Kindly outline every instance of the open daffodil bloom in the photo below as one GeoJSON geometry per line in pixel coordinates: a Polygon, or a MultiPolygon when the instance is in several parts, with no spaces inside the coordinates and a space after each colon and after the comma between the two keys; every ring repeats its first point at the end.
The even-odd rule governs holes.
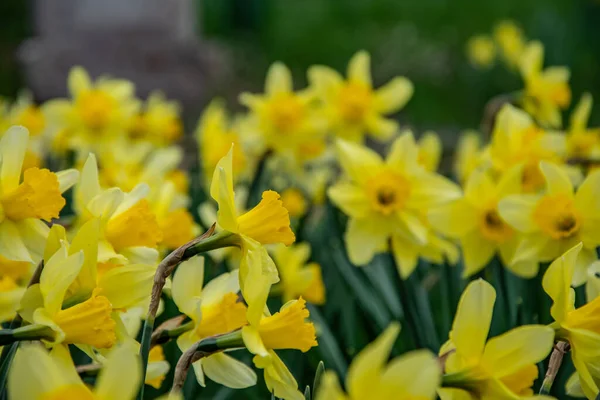
{"type": "Polygon", "coordinates": [[[355,358],[350,366],[346,379],[346,387],[348,394],[344,393],[339,386],[338,380],[334,373],[329,371],[325,373],[315,400],[359,400],[371,398],[381,400],[401,399],[406,400],[432,400],[436,398],[436,390],[440,384],[441,370],[438,362],[433,354],[427,350],[417,350],[395,358],[386,365],[393,345],[401,328],[397,323],[393,323],[373,342],[363,349],[355,358]]]}
{"type": "Polygon", "coordinates": [[[443,347],[440,353],[446,357],[443,389],[438,390],[442,400],[477,399],[518,400],[516,399],[549,398],[544,396],[534,396],[531,387],[538,374],[536,363],[546,358],[553,346],[554,333],[551,328],[539,325],[529,325],[513,329],[487,341],[496,295],[494,288],[488,283],[480,279],[469,284],[463,293],[460,300],[448,341],[443,347]]]}
{"type": "Polygon", "coordinates": [[[577,268],[577,258],[581,253],[583,244],[579,243],[552,262],[543,278],[543,288],[553,301],[551,314],[555,321],[552,325],[556,330],[557,337],[566,340],[570,343],[572,359],[579,378],[580,385],[587,398],[594,398],[598,395],[600,386],[600,351],[598,347],[600,340],[600,298],[590,299],[588,303],[576,309],[574,305],[575,293],[571,286],[573,278],[577,268]]]}
{"type": "Polygon", "coordinates": [[[350,217],[345,236],[346,247],[350,260],[357,265],[367,264],[378,252],[386,251],[390,237],[392,250],[402,278],[406,278],[415,269],[421,249],[430,243],[430,230],[425,216],[428,210],[460,196],[460,192],[457,186],[442,176],[426,171],[417,161],[418,150],[411,133],[405,133],[395,141],[385,161],[374,151],[356,144],[338,140],[337,147],[340,163],[347,177],[329,189],[328,194],[334,204],[350,217]]]}

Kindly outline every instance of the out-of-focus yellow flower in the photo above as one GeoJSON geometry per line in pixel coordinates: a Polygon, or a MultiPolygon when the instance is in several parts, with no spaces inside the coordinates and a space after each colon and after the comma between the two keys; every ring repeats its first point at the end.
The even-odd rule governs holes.
{"type": "Polygon", "coordinates": [[[280,286],[284,302],[288,302],[301,296],[313,304],[325,304],[325,288],[322,279],[321,266],[315,262],[307,263],[310,255],[310,245],[307,243],[300,243],[293,246],[287,247],[280,244],[273,253],[273,258],[278,269],[281,280],[279,284],[280,286]]]}
{"type": "Polygon", "coordinates": [[[496,46],[491,37],[487,35],[477,35],[470,38],[467,43],[467,55],[471,64],[476,67],[483,68],[489,68],[493,65],[496,58],[496,46]]]}
{"type": "MultiPolygon", "coordinates": [[[[315,97],[313,92],[309,89],[293,92],[293,83],[290,71],[284,64],[277,62],[268,69],[265,85],[265,93],[261,95],[246,93],[240,94],[240,102],[251,110],[250,118],[245,125],[245,129],[253,130],[259,133],[259,137],[263,140],[266,149],[271,149],[278,153],[295,156],[298,152],[302,155],[310,155],[314,143],[321,140],[325,128],[322,120],[315,111],[314,101],[315,97]],[[306,146],[306,150],[300,150],[306,146]]],[[[320,155],[319,150],[314,156],[320,155]]]]}
{"type": "Polygon", "coordinates": [[[428,131],[421,136],[417,142],[418,150],[418,163],[424,167],[426,171],[437,172],[442,154],[442,144],[438,135],[432,131],[428,131]]]}
{"type": "Polygon", "coordinates": [[[556,128],[560,127],[562,123],[561,111],[567,108],[571,100],[571,92],[568,82],[571,73],[567,67],[549,67],[542,71],[543,65],[544,49],[542,44],[536,40],[527,45],[521,58],[519,66],[525,83],[525,89],[523,101],[523,105],[526,111],[536,118],[539,123],[545,126],[556,128]]]}
{"type": "Polygon", "coordinates": [[[323,104],[323,111],[330,124],[330,129],[339,137],[356,142],[362,142],[365,134],[369,134],[379,139],[384,140],[390,139],[398,129],[397,123],[393,120],[384,117],[400,110],[406,104],[413,94],[413,85],[406,77],[396,77],[379,89],[373,89],[370,68],[370,55],[365,51],[360,51],[353,56],[348,65],[346,81],[338,72],[328,67],[322,66],[314,66],[309,69],[308,74],[309,80],[319,96],[323,104]]]}
{"type": "Polygon", "coordinates": [[[37,400],[130,400],[134,397],[141,382],[141,366],[137,355],[128,346],[122,346],[111,352],[105,365],[101,370],[94,389],[90,389],[80,378],[67,348],[62,346],[56,346],[49,354],[42,346],[35,344],[29,344],[20,347],[15,357],[14,363],[10,370],[8,385],[9,399],[14,400],[20,399],[37,400]],[[34,375],[31,371],[38,371],[34,375]]]}
{"type": "MultiPolygon", "coordinates": [[[[24,286],[19,286],[15,280],[8,276],[5,275],[0,277],[0,322],[5,322],[15,317],[15,316],[20,305],[21,300],[26,290],[24,286]]],[[[28,262],[24,264],[30,265],[28,262]]],[[[8,262],[15,263],[10,261],[8,262]]]]}
{"type": "Polygon", "coordinates": [[[37,137],[42,135],[48,127],[47,119],[45,115],[43,107],[39,107],[34,103],[30,93],[24,92],[19,95],[15,103],[10,108],[7,115],[8,123],[12,125],[20,125],[25,127],[29,132],[32,137],[37,137]]]}
{"type": "Polygon", "coordinates": [[[155,388],[156,389],[160,389],[161,385],[169,371],[170,367],[169,363],[165,359],[164,352],[162,346],[158,345],[152,348],[149,353],[148,363],[146,372],[145,383],[155,388]]]}
{"type": "Polygon", "coordinates": [[[445,235],[460,240],[464,261],[464,268],[463,275],[467,277],[477,273],[487,265],[495,254],[499,254],[504,264],[516,274],[523,277],[528,278],[535,276],[538,269],[538,263],[534,260],[524,260],[515,264],[511,264],[520,239],[516,231],[500,216],[498,209],[498,202],[506,196],[521,193],[521,169],[517,167],[503,175],[499,182],[494,182],[486,171],[476,171],[471,174],[466,184],[463,197],[429,211],[429,221],[438,230],[445,235]]]}
{"type": "Polygon", "coordinates": [[[501,175],[517,164],[524,164],[522,178],[523,190],[527,192],[536,192],[544,187],[544,178],[539,168],[540,161],[547,161],[560,164],[566,152],[566,139],[561,133],[544,131],[536,125],[528,114],[508,104],[500,110],[497,116],[491,141],[486,156],[490,159],[492,168],[497,175],[501,175]]]}
{"type": "Polygon", "coordinates": [[[540,167],[546,183],[546,193],[542,195],[512,195],[500,200],[498,208],[501,217],[515,229],[523,233],[523,238],[516,250],[512,263],[528,260],[539,262],[549,262],[556,258],[579,242],[583,242],[584,248],[581,253],[575,273],[573,284],[580,285],[586,281],[586,268],[597,259],[596,248],[600,243],[600,237],[596,226],[600,213],[600,203],[597,198],[597,194],[600,189],[600,171],[593,172],[588,176],[575,193],[573,186],[565,172],[554,164],[541,162],[540,167]]]}
{"type": "Polygon", "coordinates": [[[75,189],[74,208],[81,223],[92,217],[100,218],[102,236],[99,243],[98,262],[103,263],[109,263],[123,264],[127,262],[147,264],[154,264],[158,256],[157,246],[162,239],[162,232],[146,198],[150,190],[146,184],[138,184],[128,194],[115,187],[103,191],[100,187],[97,164],[94,154],[90,154],[83,168],[80,182],[75,189]]]}
{"type": "Polygon", "coordinates": [[[238,215],[233,188],[233,169],[232,165],[233,145],[231,150],[218,163],[213,176],[210,191],[211,197],[218,203],[217,223],[225,231],[238,235],[242,252],[242,260],[240,266],[240,286],[243,295],[248,304],[248,319],[251,324],[257,324],[263,312],[271,285],[279,281],[277,270],[263,245],[267,244],[282,243],[290,246],[295,240],[295,236],[290,227],[289,213],[283,206],[278,193],[270,190],[263,193],[261,202],[256,206],[242,215],[238,215]]]}
{"type": "Polygon", "coordinates": [[[253,361],[256,367],[264,370],[265,383],[270,392],[279,397],[292,400],[300,400],[304,398],[303,394],[299,392],[297,382],[287,368],[274,351],[280,349],[296,349],[305,352],[317,345],[314,325],[308,321],[309,313],[305,306],[305,300],[301,298],[297,300],[293,300],[283,305],[279,311],[273,315],[263,315],[259,321],[254,320],[242,328],[242,335],[244,343],[248,350],[255,355],[253,361]]]}
{"type": "Polygon", "coordinates": [[[128,125],[127,133],[130,138],[136,140],[147,140],[155,145],[160,146],[170,145],[181,137],[183,133],[183,125],[179,116],[180,112],[179,104],[175,101],[168,101],[162,92],[155,92],[150,94],[142,111],[131,118],[128,125]]]}
{"type": "Polygon", "coordinates": [[[350,217],[345,236],[346,247],[350,260],[357,265],[363,265],[369,262],[376,253],[386,251],[390,237],[392,250],[402,278],[408,277],[416,266],[420,248],[428,244],[429,228],[425,217],[428,210],[432,207],[459,197],[461,192],[456,185],[442,176],[426,171],[417,163],[418,150],[411,133],[406,133],[395,140],[385,161],[371,149],[341,140],[337,141],[338,159],[347,177],[329,189],[328,194],[333,203],[350,217]]]}
{"type": "MultiPolygon", "coordinates": [[[[184,262],[179,266],[173,279],[172,290],[173,299],[181,312],[190,317],[194,324],[193,328],[179,337],[176,342],[181,350],[185,351],[197,342],[211,336],[227,333],[240,328],[247,323],[246,314],[246,305],[238,298],[239,284],[238,270],[223,274],[212,280],[203,289],[204,271],[204,257],[194,257],[184,262]]],[[[192,363],[199,384],[205,387],[205,375],[217,383],[233,388],[244,388],[256,384],[256,375],[249,367],[234,358],[222,353],[216,353],[192,363]]]]}
{"type": "Polygon", "coordinates": [[[497,44],[504,59],[509,66],[510,67],[516,69],[519,65],[520,60],[526,45],[525,38],[520,27],[513,21],[505,20],[498,23],[494,28],[493,37],[497,44]]]}
{"type": "Polygon", "coordinates": [[[461,388],[442,388],[438,392],[442,400],[455,400],[477,398],[505,400],[530,399],[552,399],[546,396],[533,396],[532,386],[538,375],[537,363],[545,359],[552,349],[554,341],[554,331],[549,327],[538,325],[529,325],[516,328],[487,341],[496,295],[494,288],[488,283],[480,279],[470,283],[462,294],[447,343],[442,348],[440,353],[447,356],[445,364],[444,386],[457,387],[461,388]]]}
{"type": "Polygon", "coordinates": [[[567,151],[570,158],[596,159],[600,157],[600,128],[588,128],[587,126],[592,107],[593,99],[590,93],[584,93],[580,101],[571,114],[570,125],[567,134],[567,151]]]}
{"type": "Polygon", "coordinates": [[[542,284],[545,291],[553,300],[553,305],[550,311],[555,321],[551,326],[555,329],[557,338],[570,342],[572,359],[579,378],[579,383],[586,397],[592,399],[598,395],[600,384],[600,352],[597,345],[600,341],[600,298],[595,298],[582,307],[574,309],[575,292],[571,286],[577,272],[577,258],[582,248],[582,244],[577,244],[555,260],[549,267],[543,278],[542,284]]]}
{"type": "Polygon", "coordinates": [[[381,400],[406,399],[432,400],[436,398],[436,391],[440,384],[441,372],[439,363],[435,356],[428,350],[418,350],[407,353],[392,360],[386,365],[393,345],[401,328],[398,323],[392,323],[375,341],[365,347],[355,358],[350,366],[346,379],[347,396],[341,389],[336,374],[330,371],[325,372],[316,396],[316,400],[350,400],[375,399],[381,400]]]}
{"type": "Polygon", "coordinates": [[[456,150],[454,164],[454,173],[459,182],[464,184],[475,169],[482,164],[482,160],[481,147],[482,147],[480,134],[474,131],[465,131],[459,138],[456,150]]]}
{"type": "Polygon", "coordinates": [[[86,71],[80,67],[73,67],[69,73],[68,84],[71,99],[57,99],[49,101],[45,106],[49,116],[60,128],[65,129],[73,136],[69,139],[70,147],[79,149],[94,148],[107,139],[125,136],[129,121],[138,112],[140,104],[134,96],[134,86],[130,81],[105,78],[100,78],[93,82],[86,71]]]}
{"type": "Polygon", "coordinates": [[[74,170],[69,170],[58,173],[53,173],[46,169],[30,168],[24,171],[22,176],[22,166],[28,143],[28,132],[22,127],[16,126],[9,129],[0,140],[0,154],[2,161],[0,172],[0,185],[1,189],[0,202],[1,207],[0,218],[0,255],[10,260],[17,261],[24,261],[37,263],[42,257],[49,228],[42,220],[50,222],[53,218],[58,218],[60,211],[66,203],[62,193],[74,184],[78,178],[78,172],[74,170]]]}
{"type": "Polygon", "coordinates": [[[238,133],[234,127],[233,123],[229,121],[224,102],[214,99],[204,111],[201,117],[196,130],[196,136],[200,149],[200,161],[204,175],[205,182],[208,184],[215,168],[220,159],[225,156],[231,148],[232,143],[234,144],[232,161],[233,171],[236,175],[242,173],[247,164],[247,159],[244,153],[238,133]]]}
{"type": "Polygon", "coordinates": [[[308,208],[307,201],[304,195],[301,190],[292,187],[287,189],[282,192],[281,197],[282,202],[284,207],[289,211],[290,217],[297,218],[304,216],[308,208]]]}

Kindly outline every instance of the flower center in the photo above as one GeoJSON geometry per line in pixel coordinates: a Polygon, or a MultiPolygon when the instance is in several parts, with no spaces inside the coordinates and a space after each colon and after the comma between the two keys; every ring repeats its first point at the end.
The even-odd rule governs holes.
{"type": "Polygon", "coordinates": [[[481,224],[481,233],[488,240],[500,243],[504,242],[512,236],[514,231],[509,225],[505,223],[498,213],[494,204],[494,208],[490,208],[483,214],[481,224]]]}
{"type": "Polygon", "coordinates": [[[94,89],[81,94],[76,103],[82,120],[87,127],[93,130],[99,130],[104,128],[110,123],[111,115],[117,108],[117,103],[115,99],[104,91],[94,89]]]}
{"type": "Polygon", "coordinates": [[[112,309],[112,305],[106,297],[93,294],[91,298],[81,303],[58,312],[54,319],[57,325],[61,328],[65,335],[64,343],[88,344],[97,348],[110,348],[115,344],[116,340],[115,329],[116,323],[111,317],[112,309]]]}
{"type": "Polygon", "coordinates": [[[569,238],[574,236],[578,233],[580,226],[580,221],[579,214],[575,208],[573,199],[563,194],[543,197],[538,203],[533,213],[533,219],[543,232],[557,240],[569,238]]]}
{"type": "Polygon", "coordinates": [[[297,349],[306,352],[312,347],[317,345],[314,325],[306,320],[309,316],[309,311],[305,308],[306,302],[301,298],[295,301],[292,301],[283,306],[281,310],[273,315],[268,317],[263,317],[260,322],[259,333],[264,344],[267,349],[297,349]]]}
{"type": "Polygon", "coordinates": [[[391,171],[387,170],[375,176],[367,182],[367,189],[373,208],[385,215],[389,215],[394,212],[402,208],[405,204],[410,194],[410,185],[407,179],[401,175],[391,171]]]}
{"type": "Polygon", "coordinates": [[[128,131],[128,136],[132,139],[138,139],[143,138],[146,134],[147,130],[147,126],[145,116],[143,113],[139,113],[133,116],[129,124],[128,131]]]}
{"type": "Polygon", "coordinates": [[[281,93],[268,103],[268,117],[278,132],[277,133],[287,134],[292,132],[298,128],[305,115],[305,111],[304,106],[296,95],[288,93],[281,93]]]}
{"type": "Polygon", "coordinates": [[[269,190],[262,193],[262,199],[259,204],[249,211],[237,218],[239,232],[263,244],[282,243],[288,246],[295,241],[295,236],[290,227],[290,222],[288,210],[284,208],[280,196],[277,192],[269,190]]]}
{"type": "Polygon", "coordinates": [[[349,122],[361,122],[365,116],[371,105],[373,97],[372,89],[366,85],[359,82],[351,82],[342,87],[339,96],[339,107],[342,117],[349,122]]]}
{"type": "Polygon", "coordinates": [[[238,301],[238,295],[231,291],[224,296],[220,303],[207,307],[202,307],[202,318],[199,324],[196,326],[195,331],[199,338],[203,338],[225,333],[230,332],[241,327],[247,323],[246,312],[246,307],[242,302],[238,301]]]}
{"type": "Polygon", "coordinates": [[[524,166],[522,174],[522,187],[525,192],[530,193],[535,192],[541,188],[545,185],[545,180],[543,175],[541,172],[537,163],[529,163],[524,166]]]}
{"type": "Polygon", "coordinates": [[[17,120],[17,124],[25,126],[28,130],[31,136],[36,136],[40,134],[44,129],[46,125],[45,117],[39,107],[33,105],[28,106],[22,111],[17,120]]]}
{"type": "Polygon", "coordinates": [[[0,200],[6,217],[12,220],[21,220],[29,218],[35,218],[42,219],[49,221],[54,218],[58,218],[60,211],[66,203],[60,192],[58,178],[55,174],[46,169],[30,168],[24,171],[23,182],[14,190],[2,196],[0,200]]]}
{"type": "Polygon", "coordinates": [[[83,384],[68,384],[61,387],[48,393],[43,395],[42,400],[95,400],[96,396],[83,384]]]}
{"type": "Polygon", "coordinates": [[[159,227],[154,214],[150,209],[147,200],[142,199],[133,206],[115,217],[110,219],[106,228],[106,238],[115,249],[117,251],[130,247],[142,246],[156,248],[158,243],[162,238],[162,233],[159,227]]]}

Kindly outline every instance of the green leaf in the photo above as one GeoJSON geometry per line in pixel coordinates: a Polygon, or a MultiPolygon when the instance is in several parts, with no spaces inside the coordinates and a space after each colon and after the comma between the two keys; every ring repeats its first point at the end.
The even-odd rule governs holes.
{"type": "Polygon", "coordinates": [[[325,370],[325,367],[323,361],[320,361],[317,367],[313,383],[313,389],[312,394],[314,398],[316,398],[317,392],[321,382],[322,376],[325,370]]]}
{"type": "Polygon", "coordinates": [[[304,394],[305,400],[311,400],[311,392],[310,387],[308,384],[305,389],[304,394]]]}
{"type": "Polygon", "coordinates": [[[397,288],[393,285],[394,279],[393,274],[397,273],[388,265],[389,258],[379,255],[381,256],[376,256],[369,266],[362,269],[376,291],[383,299],[395,319],[402,319],[404,314],[399,294],[397,288]]]}

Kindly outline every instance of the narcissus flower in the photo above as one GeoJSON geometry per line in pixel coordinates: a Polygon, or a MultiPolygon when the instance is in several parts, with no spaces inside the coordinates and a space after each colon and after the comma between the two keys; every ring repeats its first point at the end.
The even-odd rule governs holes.
{"type": "Polygon", "coordinates": [[[101,224],[101,238],[99,243],[98,260],[101,263],[123,264],[127,262],[135,263],[152,264],[156,262],[158,255],[157,247],[162,238],[162,232],[146,198],[150,190],[148,185],[142,183],[137,185],[128,193],[123,193],[120,188],[101,189],[98,177],[98,169],[95,156],[91,153],[83,167],[81,179],[75,190],[75,196],[74,207],[80,221],[85,221],[92,217],[100,218],[101,224]]]}
{"type": "Polygon", "coordinates": [[[600,204],[596,196],[600,188],[600,171],[593,172],[587,177],[575,193],[573,186],[566,173],[554,164],[541,162],[540,167],[546,183],[546,193],[542,195],[511,195],[501,200],[498,207],[500,216],[512,227],[523,234],[523,238],[516,251],[512,263],[527,260],[539,262],[549,262],[556,258],[579,242],[583,242],[583,247],[574,276],[574,285],[580,285],[586,281],[586,268],[597,259],[596,248],[600,243],[600,236],[598,235],[597,224],[600,219],[600,204]]]}
{"type": "Polygon", "coordinates": [[[521,169],[517,167],[503,175],[499,182],[494,182],[487,171],[481,170],[474,171],[467,180],[463,197],[431,210],[428,215],[431,224],[444,235],[460,240],[464,261],[464,276],[468,277],[478,272],[488,264],[495,254],[499,254],[504,264],[516,274],[523,277],[532,277],[537,273],[538,265],[537,261],[525,260],[515,264],[511,264],[521,236],[500,216],[498,209],[498,202],[503,198],[509,195],[521,193],[521,169]]]}
{"type": "Polygon", "coordinates": [[[4,322],[10,320],[15,316],[20,305],[20,302],[26,290],[24,286],[19,286],[15,280],[8,276],[2,276],[0,279],[0,322],[4,322]]]}
{"type": "Polygon", "coordinates": [[[532,385],[538,375],[537,363],[545,359],[553,348],[554,332],[550,327],[538,325],[528,325],[513,329],[504,334],[487,340],[496,296],[494,288],[488,283],[480,279],[469,284],[463,293],[460,300],[448,341],[439,353],[446,358],[442,389],[438,392],[442,400],[452,400],[482,398],[488,399],[509,400],[542,398],[550,399],[546,396],[533,396],[532,385]]]}
{"type": "Polygon", "coordinates": [[[350,217],[345,236],[346,247],[350,260],[357,265],[367,264],[376,253],[385,251],[391,237],[391,247],[402,277],[407,277],[415,269],[420,250],[427,244],[430,231],[426,218],[426,213],[430,208],[459,197],[461,192],[457,186],[442,176],[426,171],[417,163],[418,150],[411,133],[405,133],[395,141],[385,162],[374,150],[341,140],[337,141],[338,159],[347,177],[329,189],[328,194],[333,203],[350,217]]]}
{"type": "Polygon", "coordinates": [[[400,330],[399,324],[393,323],[373,342],[365,347],[355,358],[350,366],[346,379],[347,395],[341,389],[336,375],[330,371],[325,372],[317,393],[316,400],[359,400],[371,398],[380,400],[407,399],[432,400],[436,398],[436,391],[440,384],[441,372],[439,363],[435,356],[428,350],[418,350],[407,353],[388,362],[389,355],[400,330]]]}
{"type": "Polygon", "coordinates": [[[400,110],[410,99],[414,90],[411,82],[406,77],[396,77],[379,89],[373,89],[370,67],[370,55],[365,51],[360,51],[353,56],[348,65],[346,81],[338,72],[328,67],[322,66],[314,66],[309,69],[308,76],[311,83],[322,102],[323,112],[329,121],[331,130],[339,137],[356,142],[362,142],[365,134],[369,134],[379,139],[384,140],[390,139],[398,129],[397,123],[393,120],[385,117],[400,110]]]}
{"type": "Polygon", "coordinates": [[[493,37],[499,48],[502,56],[510,68],[517,68],[526,45],[526,40],[520,27],[516,25],[514,21],[509,20],[505,20],[498,23],[494,28],[493,37]]]}
{"type": "Polygon", "coordinates": [[[295,236],[290,227],[289,213],[283,206],[278,193],[270,190],[263,192],[262,199],[259,204],[242,215],[238,215],[233,188],[233,178],[232,167],[233,145],[227,155],[220,160],[215,170],[210,190],[211,197],[218,203],[217,223],[225,231],[237,236],[242,252],[242,260],[240,266],[240,285],[243,296],[249,305],[248,312],[248,319],[255,322],[261,317],[271,285],[279,280],[277,270],[263,245],[279,243],[290,245],[295,241],[295,236]]]}
{"type": "Polygon", "coordinates": [[[309,89],[297,92],[293,91],[293,83],[290,71],[284,64],[277,62],[270,67],[266,78],[264,95],[245,93],[240,94],[240,102],[250,109],[249,119],[244,129],[254,130],[259,133],[266,149],[271,149],[279,153],[290,153],[294,155],[299,147],[309,145],[323,136],[325,127],[323,121],[315,111],[314,101],[315,97],[313,92],[309,89]]]}
{"type": "Polygon", "coordinates": [[[90,78],[87,72],[82,67],[73,67],[69,73],[68,84],[71,100],[63,99],[57,99],[49,101],[46,107],[51,118],[71,133],[69,140],[69,147],[78,149],[94,147],[103,143],[104,140],[122,136],[126,133],[128,121],[139,111],[140,102],[134,97],[134,86],[130,81],[105,78],[100,78],[94,82],[90,78]]]}
{"type": "Polygon", "coordinates": [[[303,216],[306,212],[308,207],[307,200],[304,193],[300,190],[296,188],[291,187],[282,191],[281,198],[283,205],[287,210],[292,218],[299,218],[303,216]]]}
{"type": "Polygon", "coordinates": [[[2,161],[0,169],[0,256],[13,261],[39,262],[43,253],[49,228],[42,220],[49,222],[53,219],[59,217],[59,213],[66,203],[62,193],[74,184],[78,178],[78,172],[74,170],[69,170],[58,173],[53,173],[46,169],[32,168],[22,171],[23,163],[28,144],[28,132],[22,127],[15,126],[9,129],[0,140],[0,154],[2,161]]]}
{"type": "Polygon", "coordinates": [[[548,268],[543,278],[542,284],[545,291],[553,300],[551,314],[555,321],[551,326],[555,329],[557,338],[570,342],[572,359],[579,378],[579,383],[587,398],[594,398],[598,395],[600,386],[600,351],[597,346],[600,341],[600,298],[595,298],[576,310],[574,305],[575,293],[571,286],[577,267],[577,258],[582,248],[581,242],[567,251],[553,262],[548,268]]]}
{"type": "Polygon", "coordinates": [[[596,159],[600,158],[600,128],[588,128],[588,122],[592,107],[593,100],[591,94],[585,93],[573,111],[571,115],[569,128],[567,134],[567,151],[570,158],[596,159]]]}
{"type": "Polygon", "coordinates": [[[468,40],[466,50],[469,61],[473,66],[481,68],[489,68],[493,65],[496,58],[496,46],[493,41],[492,38],[486,35],[477,35],[472,37],[468,40]]]}
{"type": "Polygon", "coordinates": [[[500,110],[497,116],[490,144],[486,152],[486,156],[489,160],[494,172],[499,176],[517,164],[524,164],[522,178],[523,190],[529,192],[535,192],[544,188],[544,179],[539,168],[539,161],[547,161],[561,164],[566,153],[566,140],[563,134],[556,132],[547,132],[538,127],[527,113],[508,104],[500,110]]]}
{"type": "Polygon", "coordinates": [[[248,350],[255,355],[253,361],[256,367],[264,369],[264,376],[267,387],[275,396],[290,400],[300,400],[304,398],[303,394],[298,391],[298,386],[296,381],[285,365],[276,354],[274,350],[285,349],[295,349],[304,352],[317,345],[314,325],[308,321],[309,313],[305,306],[305,300],[301,298],[297,300],[293,300],[283,305],[279,312],[272,315],[264,315],[258,321],[249,319],[249,325],[242,327],[242,335],[244,343],[248,350]]]}
{"type": "Polygon", "coordinates": [[[543,70],[544,49],[542,44],[537,41],[533,41],[528,44],[523,53],[519,65],[521,73],[525,82],[525,91],[523,101],[523,105],[526,111],[533,115],[540,124],[554,128],[559,128],[562,123],[561,110],[565,109],[569,106],[571,99],[571,92],[568,82],[571,73],[567,67],[550,67],[543,70]]]}
{"type": "Polygon", "coordinates": [[[9,399],[14,400],[24,399],[33,400],[131,400],[135,395],[141,380],[141,370],[138,356],[126,346],[121,346],[111,352],[105,365],[100,372],[95,388],[91,389],[82,381],[77,372],[68,349],[62,346],[55,347],[48,353],[42,346],[35,344],[22,345],[17,353],[9,374],[8,389],[9,399]]]}
{"type": "Polygon", "coordinates": [[[174,183],[170,182],[164,182],[150,200],[152,209],[157,219],[158,224],[162,232],[162,240],[160,243],[161,247],[169,249],[175,249],[190,241],[199,234],[199,227],[195,222],[192,215],[187,209],[187,202],[189,199],[178,194],[174,183]]]}
{"type": "MultiPolygon", "coordinates": [[[[246,307],[238,296],[239,286],[238,270],[223,274],[212,280],[203,288],[204,272],[204,258],[196,256],[180,264],[173,279],[172,290],[173,299],[180,310],[192,319],[193,326],[189,331],[180,335],[176,342],[181,350],[185,351],[197,342],[205,338],[230,332],[240,328],[247,323],[246,314],[246,307]]],[[[256,384],[256,375],[249,367],[224,353],[216,353],[192,363],[198,383],[205,387],[205,375],[217,383],[233,388],[244,388],[256,384]]]]}
{"type": "Polygon", "coordinates": [[[312,262],[307,264],[310,254],[310,245],[307,243],[302,243],[288,247],[281,245],[278,246],[273,253],[273,258],[278,269],[281,280],[278,286],[282,294],[284,302],[288,302],[301,296],[311,303],[316,304],[324,304],[325,300],[325,288],[322,280],[321,267],[319,264],[312,262]]]}
{"type": "Polygon", "coordinates": [[[234,123],[230,121],[225,109],[225,105],[220,100],[214,100],[208,106],[202,114],[195,133],[200,149],[200,161],[204,172],[203,177],[207,186],[210,182],[212,175],[217,164],[222,157],[224,157],[231,148],[232,143],[234,143],[232,161],[233,172],[237,175],[243,173],[248,164],[248,160],[244,152],[238,132],[234,123]]]}
{"type": "Polygon", "coordinates": [[[166,146],[178,140],[183,135],[183,125],[179,116],[180,112],[179,104],[175,101],[167,100],[162,92],[153,92],[149,96],[141,112],[135,115],[130,119],[127,132],[130,138],[136,140],[146,140],[157,146],[166,146]]]}

